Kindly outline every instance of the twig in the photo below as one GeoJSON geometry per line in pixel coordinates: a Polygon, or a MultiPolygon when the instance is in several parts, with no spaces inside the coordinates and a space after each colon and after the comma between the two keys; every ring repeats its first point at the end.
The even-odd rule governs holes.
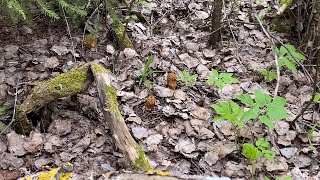
{"type": "MultiPolygon", "coordinates": [[[[229,22],[229,17],[226,13],[225,17],[226,15],[227,22],[232,36],[236,46],[236,58],[239,63],[243,69],[245,73],[247,70],[243,64],[239,56],[239,46],[233,31],[231,27],[230,20],[229,22]]],[[[223,2],[224,8],[226,9],[224,1],[223,2]]],[[[226,12],[225,10],[224,12],[226,12]]]]}
{"type": "Polygon", "coordinates": [[[17,84],[15,88],[15,95],[14,104],[14,108],[12,118],[10,122],[5,128],[5,129],[0,132],[0,136],[1,135],[5,132],[6,132],[7,129],[12,125],[15,120],[16,109],[17,103],[18,87],[20,84],[19,85],[19,81],[18,79],[17,84]]]}
{"type": "Polygon", "coordinates": [[[64,8],[61,7],[64,17],[67,27],[67,30],[70,37],[72,49],[72,54],[75,62],[76,62],[76,58],[74,54],[75,52],[75,50],[73,40],[70,29],[69,24],[67,20],[64,8]]]}
{"type": "MultiPolygon", "coordinates": [[[[318,78],[319,66],[319,61],[320,60],[316,59],[316,72],[314,77],[313,88],[313,92],[312,97],[308,102],[307,104],[300,112],[295,118],[294,120],[290,122],[291,124],[296,121],[299,120],[297,119],[301,117],[308,108],[310,106],[314,99],[317,91],[317,82],[318,78]]],[[[318,54],[320,55],[320,53],[317,53],[318,54]]],[[[318,52],[319,48],[317,51],[318,52]]]]}
{"type": "MultiPolygon", "coordinates": [[[[280,83],[280,68],[278,64],[278,58],[277,53],[274,53],[276,67],[277,75],[277,81],[275,89],[273,95],[273,97],[277,96],[278,91],[280,83]]],[[[254,15],[259,23],[260,25],[260,26],[265,34],[271,41],[273,45],[272,48],[274,50],[273,48],[276,47],[275,43],[269,32],[266,30],[257,14],[255,12],[254,15]]]]}

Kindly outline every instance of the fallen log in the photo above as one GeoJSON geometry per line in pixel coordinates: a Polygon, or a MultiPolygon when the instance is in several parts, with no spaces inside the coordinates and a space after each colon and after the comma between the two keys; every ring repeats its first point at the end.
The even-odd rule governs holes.
{"type": "Polygon", "coordinates": [[[66,73],[61,74],[49,81],[44,82],[40,82],[32,89],[31,93],[21,105],[17,109],[17,118],[14,126],[16,131],[21,134],[29,134],[33,128],[33,127],[27,117],[27,114],[35,111],[51,102],[63,97],[80,93],[86,90],[93,81],[93,76],[96,83],[100,102],[105,121],[110,127],[113,139],[117,148],[121,150],[128,163],[127,165],[132,167],[135,170],[141,170],[145,171],[153,169],[152,168],[143,150],[135,141],[131,135],[120,112],[116,94],[117,90],[112,86],[106,69],[102,66],[94,62],[83,65],[79,67],[77,67],[66,73]]]}

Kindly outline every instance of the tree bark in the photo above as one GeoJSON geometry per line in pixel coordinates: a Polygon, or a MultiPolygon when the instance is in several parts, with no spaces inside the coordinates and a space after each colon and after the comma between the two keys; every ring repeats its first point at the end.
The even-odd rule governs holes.
{"type": "Polygon", "coordinates": [[[212,32],[209,39],[208,44],[213,47],[217,46],[217,43],[220,42],[221,37],[220,33],[221,26],[222,8],[223,4],[223,0],[214,0],[214,1],[212,4],[211,23],[211,30],[212,32]]]}

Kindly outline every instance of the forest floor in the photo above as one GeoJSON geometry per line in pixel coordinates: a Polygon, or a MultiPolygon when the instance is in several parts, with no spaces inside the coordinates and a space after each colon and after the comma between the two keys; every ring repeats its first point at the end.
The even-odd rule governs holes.
{"type": "MultiPolygon", "coordinates": [[[[41,16],[35,18],[33,22],[26,24],[13,24],[8,17],[0,14],[0,102],[6,109],[6,115],[0,118],[2,123],[7,124],[11,122],[16,104],[21,104],[30,92],[34,82],[48,80],[81,64],[96,60],[110,70],[112,83],[118,91],[118,98],[121,112],[133,137],[142,147],[155,170],[168,171],[172,176],[189,175],[205,175],[211,177],[227,177],[231,179],[251,179],[251,162],[241,154],[241,149],[237,150],[232,123],[228,121],[211,121],[217,114],[210,106],[221,100],[235,99],[236,94],[247,93],[252,94],[255,89],[273,94],[277,81],[266,82],[257,70],[261,68],[268,69],[274,62],[274,55],[270,48],[272,44],[250,12],[251,2],[241,1],[231,12],[231,4],[227,3],[224,13],[224,22],[222,30],[222,40],[218,48],[212,49],[206,45],[210,34],[209,30],[211,5],[210,1],[153,1],[145,6],[135,6],[133,12],[140,12],[144,18],[130,21],[128,27],[128,34],[134,45],[134,49],[126,49],[121,52],[119,58],[115,60],[119,48],[112,32],[101,23],[101,29],[97,34],[97,47],[89,49],[83,45],[83,29],[71,27],[72,40],[69,35],[65,21],[54,21],[41,16]],[[198,75],[197,82],[193,85],[187,86],[180,82],[175,91],[167,87],[167,75],[171,72],[178,74],[184,70],[198,75]],[[211,75],[211,69],[231,73],[241,82],[226,85],[220,90],[215,86],[210,86],[205,82],[211,75]],[[148,78],[151,83],[151,88],[139,84],[139,72],[145,66],[149,53],[153,53],[153,61],[150,67],[154,72],[148,78]],[[157,98],[155,110],[146,110],[144,102],[149,95],[153,95],[157,98]]],[[[51,122],[46,130],[40,128],[42,119],[35,115],[29,117],[35,126],[34,130],[28,137],[19,135],[9,129],[0,136],[0,179],[15,179],[59,166],[63,163],[70,162],[74,165],[74,171],[78,176],[74,179],[102,178],[102,174],[124,169],[123,155],[114,146],[109,128],[100,123],[103,119],[96,90],[93,85],[87,92],[77,95],[77,101],[69,97],[58,100],[47,106],[52,112],[51,122]]],[[[290,123],[311,98],[313,90],[310,78],[299,68],[296,74],[282,69],[278,95],[285,98],[288,117],[284,120],[276,122],[274,131],[270,132],[260,121],[254,121],[252,125],[247,124],[237,132],[238,143],[249,142],[253,143],[262,136],[271,143],[273,138],[276,145],[273,149],[278,152],[273,163],[262,158],[257,160],[255,179],[292,177],[294,179],[320,179],[319,154],[320,133],[317,129],[311,134],[312,148],[308,140],[308,135],[313,125],[320,123],[319,112],[313,110],[313,106],[296,122],[290,123]]],[[[294,44],[287,34],[272,32],[280,42],[294,44]]],[[[313,66],[307,66],[309,72],[314,72],[313,66]]],[[[270,3],[262,6],[269,7],[270,3]]]]}

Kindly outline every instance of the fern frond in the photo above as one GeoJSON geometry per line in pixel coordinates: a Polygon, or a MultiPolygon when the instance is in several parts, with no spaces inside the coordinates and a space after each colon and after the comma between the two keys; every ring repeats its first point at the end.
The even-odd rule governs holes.
{"type": "Polygon", "coordinates": [[[12,10],[16,12],[23,17],[24,21],[26,19],[26,15],[23,8],[22,7],[19,3],[18,1],[14,0],[9,0],[7,3],[7,7],[12,10]]]}
{"type": "Polygon", "coordinates": [[[63,8],[70,11],[75,13],[81,16],[86,16],[87,14],[87,12],[86,11],[76,7],[76,6],[70,4],[63,0],[58,0],[59,5],[63,8]]]}
{"type": "Polygon", "coordinates": [[[38,4],[42,12],[45,14],[49,17],[57,20],[58,19],[60,18],[58,14],[51,10],[49,4],[46,2],[42,0],[36,0],[36,1],[38,4]]]}

